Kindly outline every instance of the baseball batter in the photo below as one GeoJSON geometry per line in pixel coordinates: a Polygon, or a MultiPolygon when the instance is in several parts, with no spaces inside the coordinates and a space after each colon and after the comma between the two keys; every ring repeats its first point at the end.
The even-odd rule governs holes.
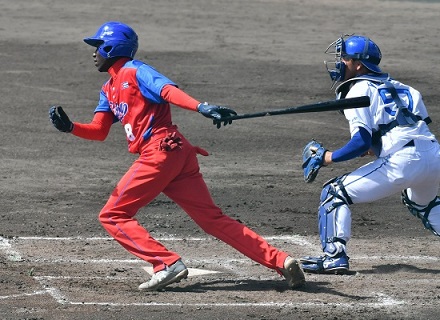
{"type": "Polygon", "coordinates": [[[301,259],[303,271],[321,273],[343,273],[349,271],[349,260],[346,247],[351,235],[351,212],[349,206],[353,204],[371,202],[401,192],[403,202],[411,214],[422,220],[424,227],[432,232],[435,236],[440,236],[440,201],[438,194],[440,179],[440,146],[434,135],[430,132],[428,125],[431,121],[419,91],[392,78],[379,67],[382,56],[379,47],[368,37],[356,35],[340,37],[328,47],[326,53],[335,54],[335,62],[325,64],[334,83],[342,81],[336,89],[337,98],[349,98],[369,95],[371,103],[370,107],[344,110],[344,114],[349,123],[351,140],[341,148],[333,152],[326,149],[318,142],[314,141],[307,145],[303,153],[305,181],[309,182],[313,180],[321,166],[327,166],[335,162],[345,161],[368,154],[375,155],[376,159],[354,171],[335,178],[325,184],[321,194],[318,214],[320,239],[324,254],[320,257],[305,257],[301,259]]]}
{"type": "Polygon", "coordinates": [[[188,270],[178,254],[169,250],[151,236],[149,232],[134,218],[139,209],[147,205],[162,192],[178,204],[205,232],[223,241],[258,263],[275,270],[286,278],[288,284],[292,289],[304,285],[304,275],[297,261],[284,252],[270,245],[259,235],[236,220],[227,216],[215,205],[199,170],[197,154],[208,155],[206,151],[190,144],[171,121],[170,104],[198,112],[214,121],[217,127],[229,122],[221,120],[237,113],[229,108],[199,102],[178,88],[176,84],[145,63],[134,59],[138,46],[138,36],[130,26],[119,22],[111,21],[101,25],[94,36],[83,39],[89,45],[96,48],[93,55],[96,68],[101,72],[108,72],[111,78],[103,85],[93,119],[90,123],[72,122],[60,106],[51,107],[49,112],[52,123],[59,130],[85,139],[102,140],[106,138],[113,123],[119,122],[122,126],[128,143],[128,151],[140,155],[119,182],[99,215],[99,221],[109,234],[131,253],[147,262],[152,264],[154,273],[150,280],[140,285],[139,290],[159,290],[188,276],[188,270]]]}

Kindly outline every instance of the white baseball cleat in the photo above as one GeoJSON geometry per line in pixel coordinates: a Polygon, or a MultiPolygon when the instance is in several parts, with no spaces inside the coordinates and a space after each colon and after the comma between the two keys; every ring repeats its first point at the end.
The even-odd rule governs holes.
{"type": "Polygon", "coordinates": [[[279,269],[285,278],[290,288],[295,289],[302,287],[305,285],[305,278],[304,274],[299,265],[298,261],[289,256],[285,259],[284,266],[285,267],[279,269]]]}
{"type": "Polygon", "coordinates": [[[183,279],[188,277],[188,269],[180,259],[170,266],[166,266],[166,268],[153,274],[151,278],[148,282],[143,283],[139,286],[139,290],[148,291],[153,291],[160,290],[173,283],[179,282],[183,279]]]}

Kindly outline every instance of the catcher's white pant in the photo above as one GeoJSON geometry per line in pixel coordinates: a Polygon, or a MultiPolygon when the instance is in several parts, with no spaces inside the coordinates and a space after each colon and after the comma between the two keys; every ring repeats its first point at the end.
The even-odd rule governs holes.
{"type": "MultiPolygon", "coordinates": [[[[421,208],[425,207],[438,196],[440,181],[440,147],[438,141],[420,140],[414,140],[415,145],[406,147],[392,154],[369,163],[348,174],[343,181],[343,185],[353,204],[373,202],[377,200],[382,199],[406,189],[410,200],[415,203],[421,208]]],[[[350,238],[351,224],[351,212],[347,204],[337,207],[334,217],[335,236],[341,238],[347,242],[350,238]]],[[[440,205],[436,205],[430,212],[428,219],[433,229],[440,235],[440,205]]],[[[339,250],[345,250],[345,245],[338,245],[339,250]]]]}

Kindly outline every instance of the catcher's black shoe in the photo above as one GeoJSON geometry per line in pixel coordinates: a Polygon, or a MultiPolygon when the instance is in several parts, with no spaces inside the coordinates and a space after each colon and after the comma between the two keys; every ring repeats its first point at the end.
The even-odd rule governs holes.
{"type": "Polygon", "coordinates": [[[303,268],[304,272],[322,274],[320,273],[329,274],[344,274],[348,273],[349,269],[349,258],[344,251],[333,257],[326,256],[314,257],[307,256],[300,259],[302,270],[303,268]]]}

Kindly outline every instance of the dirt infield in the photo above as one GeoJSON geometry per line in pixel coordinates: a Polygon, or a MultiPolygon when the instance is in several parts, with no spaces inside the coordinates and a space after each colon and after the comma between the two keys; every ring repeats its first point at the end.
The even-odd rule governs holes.
{"type": "MultiPolygon", "coordinates": [[[[138,291],[137,286],[148,278],[148,266],[129,254],[109,238],[97,220],[97,215],[116,183],[135,158],[128,153],[122,129],[115,125],[105,143],[89,142],[56,131],[48,121],[48,108],[54,104],[62,105],[74,121],[90,121],[100,89],[107,76],[94,69],[91,49],[81,41],[106,20],[121,20],[133,26],[140,36],[140,47],[137,58],[147,61],[197,99],[231,106],[240,114],[334,99],[330,80],[323,65],[325,47],[343,33],[361,33],[369,36],[379,45],[384,55],[381,66],[394,77],[413,86],[422,92],[433,122],[431,129],[439,136],[440,111],[439,22],[440,1],[366,1],[210,0],[116,1],[18,0],[3,1],[0,23],[1,94],[3,111],[0,121],[0,217],[0,319],[356,319],[438,319],[440,315],[440,270],[439,239],[423,228],[422,223],[410,215],[400,202],[399,194],[372,204],[353,206],[353,240],[348,244],[352,273],[342,276],[306,275],[307,287],[297,291],[288,290],[282,278],[205,234],[170,200],[161,196],[137,214],[138,220],[168,247],[180,253],[190,269],[190,277],[162,292],[147,293],[138,291]]],[[[302,146],[314,137],[331,149],[342,146],[348,138],[348,124],[337,112],[280,116],[242,120],[219,130],[201,115],[173,108],[173,120],[191,142],[208,150],[211,156],[199,159],[202,171],[217,203],[229,215],[243,222],[295,257],[320,253],[316,216],[321,184],[328,179],[354,169],[367,160],[362,158],[323,169],[314,184],[304,184],[300,166],[302,146]]]]}

